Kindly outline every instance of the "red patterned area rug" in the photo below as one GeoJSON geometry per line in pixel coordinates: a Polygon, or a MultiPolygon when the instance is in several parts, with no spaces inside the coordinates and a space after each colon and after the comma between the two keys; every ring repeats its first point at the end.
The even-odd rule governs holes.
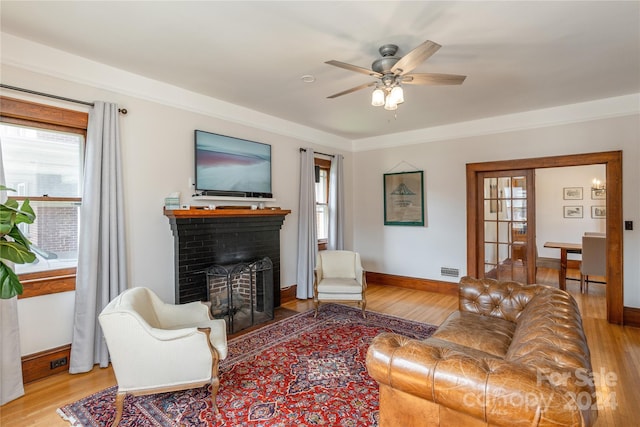
{"type": "MultiPolygon", "coordinates": [[[[422,339],[431,335],[437,327],[368,311],[364,320],[359,309],[335,304],[321,305],[319,316],[314,318],[313,311],[297,314],[228,341],[229,355],[220,365],[220,388],[217,399],[220,411],[217,415],[212,412],[209,387],[137,397],[127,395],[121,427],[171,426],[315,426],[378,426],[378,384],[368,376],[365,364],[366,353],[372,338],[384,331],[396,332],[410,337],[422,339]]],[[[115,416],[114,404],[116,387],[112,387],[58,409],[59,414],[75,427],[110,426],[115,416]]]]}

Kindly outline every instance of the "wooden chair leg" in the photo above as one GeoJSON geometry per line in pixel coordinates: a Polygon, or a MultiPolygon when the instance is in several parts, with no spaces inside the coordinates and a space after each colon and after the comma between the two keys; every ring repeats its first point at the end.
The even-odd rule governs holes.
{"type": "Polygon", "coordinates": [[[319,301],[314,299],[314,308],[315,312],[314,314],[314,318],[316,318],[318,314],[319,301]]]}
{"type": "Polygon", "coordinates": [[[362,300],[360,304],[361,305],[363,318],[366,319],[366,300],[362,300]]]}
{"type": "Polygon", "coordinates": [[[589,277],[587,274],[585,282],[585,293],[588,294],[589,282],[589,277]]]}
{"type": "Polygon", "coordinates": [[[211,393],[212,409],[215,414],[216,414],[220,411],[219,410],[217,406],[217,396],[220,384],[219,378],[216,376],[211,379],[211,393]]]}
{"type": "Polygon", "coordinates": [[[118,391],[116,395],[115,405],[116,407],[116,415],[114,420],[112,424],[112,427],[117,427],[121,419],[123,414],[123,410],[124,402],[126,396],[126,392],[122,392],[118,391]]]}

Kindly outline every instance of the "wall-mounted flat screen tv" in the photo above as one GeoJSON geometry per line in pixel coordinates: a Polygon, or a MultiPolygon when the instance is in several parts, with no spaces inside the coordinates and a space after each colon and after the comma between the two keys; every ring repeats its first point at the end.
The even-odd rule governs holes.
{"type": "Polygon", "coordinates": [[[195,130],[195,187],[205,195],[235,196],[244,197],[261,197],[268,198],[272,197],[271,178],[271,145],[253,141],[207,132],[200,130],[195,130]]]}

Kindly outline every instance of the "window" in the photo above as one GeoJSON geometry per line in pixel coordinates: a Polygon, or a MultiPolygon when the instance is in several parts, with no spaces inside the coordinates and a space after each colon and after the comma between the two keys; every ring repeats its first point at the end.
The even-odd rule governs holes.
{"type": "Polygon", "coordinates": [[[318,247],[320,251],[326,249],[328,238],[329,206],[329,190],[330,160],[315,158],[316,173],[315,196],[316,202],[316,211],[317,233],[318,247]]]}
{"type": "Polygon", "coordinates": [[[88,114],[4,97],[0,97],[0,146],[2,150],[6,185],[18,191],[8,193],[9,197],[19,200],[29,199],[36,214],[36,221],[32,224],[21,224],[22,231],[31,241],[33,250],[36,254],[36,263],[16,265],[15,269],[24,287],[24,292],[20,297],[27,297],[75,289],[75,276],[78,250],[79,212],[82,190],[82,175],[87,118],[88,114]]]}

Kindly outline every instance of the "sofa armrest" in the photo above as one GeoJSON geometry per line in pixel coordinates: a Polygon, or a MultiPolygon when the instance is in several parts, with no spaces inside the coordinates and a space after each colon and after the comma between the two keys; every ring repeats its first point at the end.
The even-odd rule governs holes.
{"type": "Polygon", "coordinates": [[[464,347],[433,338],[423,341],[412,339],[389,333],[383,333],[375,338],[369,348],[366,363],[369,374],[379,383],[468,415],[491,425],[502,426],[527,425],[582,425],[582,417],[579,407],[566,390],[554,387],[547,382],[541,381],[534,372],[521,365],[515,364],[474,351],[465,351],[464,347]]]}
{"type": "Polygon", "coordinates": [[[476,313],[482,315],[496,317],[510,321],[515,322],[532,298],[545,287],[536,285],[523,285],[517,282],[500,282],[496,280],[487,278],[479,279],[467,276],[460,279],[459,290],[459,310],[476,313]]]}

